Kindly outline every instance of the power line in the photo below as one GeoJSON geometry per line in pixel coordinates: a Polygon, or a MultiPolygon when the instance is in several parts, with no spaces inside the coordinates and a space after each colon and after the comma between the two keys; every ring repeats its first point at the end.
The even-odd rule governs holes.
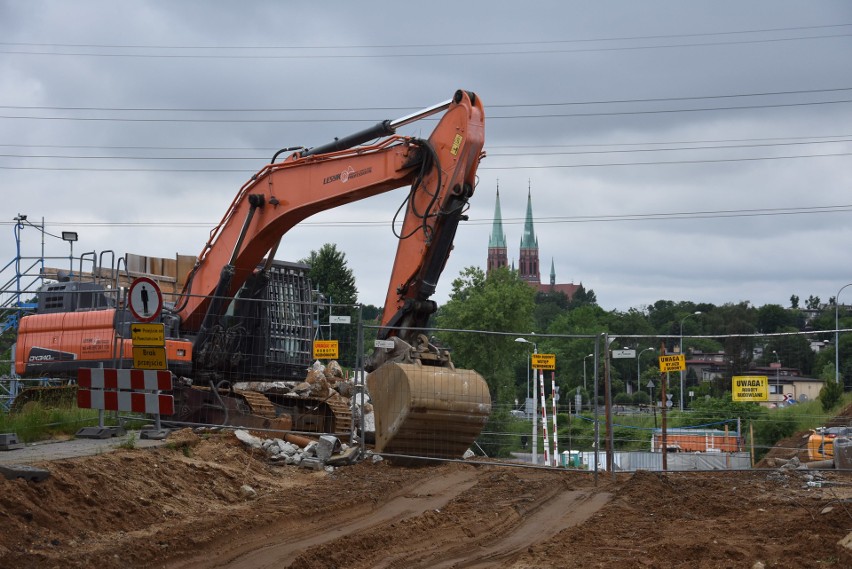
{"type": "MultiPolygon", "coordinates": [[[[563,151],[555,152],[515,152],[511,153],[489,152],[487,156],[513,157],[576,155],[585,155],[666,152],[701,150],[732,149],[778,147],[841,143],[852,142],[852,138],[803,142],[782,142],[759,144],[734,144],[710,146],[696,146],[606,150],[563,151]]],[[[0,153],[0,158],[64,159],[87,160],[129,160],[152,161],[158,160],[169,161],[181,160],[194,161],[256,161],[263,160],[269,157],[197,156],[133,156],[101,155],[91,156],[85,155],[33,154],[20,154],[0,153]]]]}
{"type": "Polygon", "coordinates": [[[755,29],[697,33],[593,38],[584,38],[565,40],[549,40],[494,42],[445,43],[417,44],[332,45],[328,46],[316,45],[245,46],[235,45],[203,45],[195,46],[140,44],[96,44],[62,43],[6,42],[0,42],[0,45],[13,46],[62,48],[66,47],[77,48],[148,49],[206,49],[213,50],[236,49],[240,50],[249,49],[343,49],[366,48],[437,47],[460,47],[506,45],[566,44],[605,41],[617,41],[659,39],[669,39],[689,37],[703,37],[719,35],[729,35],[782,32],[850,27],[852,23],[755,29]]]}
{"type": "MultiPolygon", "coordinates": [[[[602,144],[587,143],[583,144],[533,145],[487,145],[488,149],[531,148],[606,148],[626,146],[635,146],[709,144],[717,144],[777,141],[797,141],[810,140],[817,143],[834,141],[828,139],[851,138],[852,134],[838,134],[836,135],[821,135],[789,137],[746,138],[696,140],[654,141],[612,143],[602,144]]],[[[35,144],[4,144],[0,143],[0,147],[19,148],[93,149],[134,150],[166,150],[189,151],[259,151],[274,152],[281,147],[211,147],[207,146],[195,147],[120,145],[77,145],[35,144]]]]}
{"type": "MultiPolygon", "coordinates": [[[[188,123],[207,124],[260,124],[283,123],[343,123],[374,122],[378,119],[338,118],[269,118],[245,119],[227,118],[223,119],[179,118],[135,118],[113,117],[76,117],[13,115],[0,115],[0,119],[100,122],[159,123],[175,123],[184,124],[188,123]]],[[[728,106],[681,109],[665,109],[638,111],[618,111],[575,113],[560,113],[490,116],[488,120],[574,118],[612,116],[631,116],[701,112],[801,107],[822,105],[845,104],[852,102],[852,99],[837,99],[839,100],[807,102],[728,106]]]]}
{"type": "Polygon", "coordinates": [[[173,59],[265,60],[370,59],[456,57],[454,58],[469,57],[524,55],[534,55],[538,56],[565,53],[576,53],[633,51],[693,47],[709,47],[758,44],[851,37],[852,34],[828,34],[823,35],[710,42],[678,43],[641,46],[643,45],[590,48],[555,49],[530,49],[519,51],[471,51],[424,53],[389,53],[367,54],[349,53],[327,54],[316,53],[304,54],[262,55],[202,54],[126,53],[40,51],[0,50],[2,54],[13,55],[67,57],[129,58],[138,59],[173,59]]]}
{"type": "MultiPolygon", "coordinates": [[[[550,165],[489,166],[482,166],[478,170],[512,170],[605,167],[641,166],[660,165],[697,164],[729,163],[793,159],[818,158],[848,156],[852,153],[826,153],[822,154],[738,158],[720,159],[686,160],[642,162],[605,163],[590,164],[550,165]]],[[[142,168],[97,168],[75,167],[42,167],[20,166],[0,166],[0,170],[59,171],[112,172],[164,172],[187,173],[239,173],[252,174],[255,170],[237,169],[198,169],[142,168]]]]}
{"type": "MultiPolygon", "coordinates": [[[[769,208],[664,212],[633,214],[609,214],[589,216],[537,216],[535,222],[545,224],[562,224],[640,221],[661,221],[695,219],[713,219],[737,217],[764,217],[840,213],[852,213],[852,203],[827,206],[809,206],[785,208],[769,208]]],[[[209,228],[216,224],[203,222],[87,222],[67,221],[45,222],[45,226],[108,227],[128,228],[133,227],[166,228],[209,228]]],[[[349,220],[322,222],[302,221],[299,226],[326,227],[361,227],[386,226],[390,224],[390,220],[376,221],[358,221],[349,220]]],[[[503,217],[502,221],[504,225],[520,225],[526,222],[526,217],[503,217]]],[[[491,225],[494,219],[470,219],[465,225],[491,225]]],[[[1,221],[0,225],[12,226],[17,222],[1,221]]]]}
{"type": "MultiPolygon", "coordinates": [[[[221,108],[149,107],[121,107],[22,105],[0,105],[1,109],[83,111],[120,112],[187,112],[232,113],[271,112],[365,112],[410,111],[413,107],[329,107],[221,108]]],[[[759,92],[751,93],[707,95],[697,96],[642,98],[632,99],[611,99],[584,101],[497,104],[489,103],[488,108],[514,108],[595,105],[658,102],[688,101],[708,99],[715,99],[780,96],[852,91],[852,87],[839,87],[836,88],[759,92]]]]}

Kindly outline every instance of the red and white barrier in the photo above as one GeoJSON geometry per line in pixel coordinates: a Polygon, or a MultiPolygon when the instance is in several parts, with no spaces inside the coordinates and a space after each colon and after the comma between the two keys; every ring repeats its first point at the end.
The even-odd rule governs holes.
{"type": "Polygon", "coordinates": [[[553,441],[553,466],[559,466],[558,462],[559,458],[558,441],[557,418],[557,393],[555,377],[555,372],[551,371],[551,386],[552,408],[553,441]]]}
{"type": "Polygon", "coordinates": [[[547,412],[545,392],[544,375],[543,371],[537,369],[535,374],[539,375],[541,410],[542,427],[543,433],[544,457],[544,466],[551,466],[550,451],[550,445],[548,437],[547,422],[547,412]]]}
{"type": "Polygon", "coordinates": [[[156,392],[172,390],[172,375],[170,371],[156,370],[81,368],[78,372],[78,382],[77,403],[80,408],[133,412],[157,415],[174,415],[174,397],[156,392]]]}

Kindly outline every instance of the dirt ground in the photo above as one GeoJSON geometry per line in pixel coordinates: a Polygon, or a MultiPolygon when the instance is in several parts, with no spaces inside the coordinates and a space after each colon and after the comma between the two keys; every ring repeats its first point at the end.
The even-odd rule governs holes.
{"type": "Polygon", "coordinates": [[[837,543],[852,531],[852,474],[829,472],[822,486],[808,486],[803,472],[772,469],[744,472],[619,474],[617,480],[602,472],[596,484],[590,473],[449,462],[423,467],[406,467],[369,460],[329,471],[269,465],[260,453],[246,448],[231,434],[200,437],[188,430],[172,434],[166,447],[121,449],[99,455],[37,463],[52,474],[46,481],[0,480],[0,568],[104,568],[159,567],[171,569],[290,567],[310,568],[573,567],[752,567],[759,561],[766,567],[852,567],[852,552],[837,543]]]}

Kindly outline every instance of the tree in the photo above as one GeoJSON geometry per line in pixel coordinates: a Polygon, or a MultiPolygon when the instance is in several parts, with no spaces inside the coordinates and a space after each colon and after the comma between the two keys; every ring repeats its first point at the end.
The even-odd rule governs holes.
{"type": "MultiPolygon", "coordinates": [[[[440,308],[436,316],[438,328],[473,330],[492,332],[513,332],[532,329],[535,291],[514,272],[506,268],[494,270],[487,277],[479,267],[468,267],[454,280],[449,301],[440,308]]],[[[474,369],[482,375],[488,383],[494,399],[499,403],[513,402],[516,396],[512,371],[513,367],[521,358],[524,347],[514,342],[514,337],[484,333],[445,333],[440,335],[449,347],[456,367],[474,369]]]]}
{"type": "Polygon", "coordinates": [[[806,302],[806,308],[810,310],[815,310],[819,309],[821,303],[820,298],[821,297],[810,295],[806,302]]]}
{"type": "Polygon", "coordinates": [[[310,256],[300,262],[310,265],[309,277],[315,287],[335,304],[357,304],[357,289],[353,272],[347,265],[345,254],[337,249],[336,245],[327,243],[322,246],[319,251],[311,251],[310,256]]]}
{"type": "Polygon", "coordinates": [[[569,301],[568,306],[569,309],[573,309],[578,307],[590,305],[597,305],[596,295],[592,289],[586,290],[584,286],[581,283],[569,301]]]}
{"type": "Polygon", "coordinates": [[[329,323],[329,335],[340,342],[339,363],[344,366],[355,366],[359,347],[357,343],[357,327],[348,325],[336,325],[333,331],[331,327],[329,315],[357,317],[356,307],[334,306],[329,305],[354,305],[357,301],[357,291],[354,274],[348,266],[344,253],[338,250],[335,244],[324,244],[319,251],[311,251],[309,257],[300,261],[311,266],[309,273],[312,284],[326,299],[320,298],[317,316],[319,322],[329,323]]]}
{"type": "Polygon", "coordinates": [[[799,298],[797,295],[793,294],[790,298],[791,308],[796,309],[800,308],[799,307],[799,298]]]}
{"type": "Polygon", "coordinates": [[[842,398],[844,391],[843,383],[836,382],[831,380],[825,382],[819,393],[819,397],[823,411],[829,412],[842,398]]]}
{"type": "Polygon", "coordinates": [[[781,306],[776,304],[768,304],[760,307],[757,312],[757,324],[758,328],[761,332],[769,334],[781,331],[784,328],[793,324],[793,318],[794,314],[781,306]]]}
{"type": "Polygon", "coordinates": [[[535,296],[535,329],[538,331],[546,330],[552,321],[560,314],[566,311],[569,305],[569,301],[565,293],[559,291],[554,292],[538,292],[535,296]]]}

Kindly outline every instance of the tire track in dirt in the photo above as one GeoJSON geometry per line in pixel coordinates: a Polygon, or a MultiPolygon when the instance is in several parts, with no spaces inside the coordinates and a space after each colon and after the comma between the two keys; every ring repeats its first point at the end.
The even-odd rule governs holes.
{"type": "Polygon", "coordinates": [[[263,536],[243,542],[236,548],[228,551],[210,551],[203,557],[170,565],[171,569],[221,568],[236,569],[255,569],[288,567],[306,549],[328,543],[379,526],[388,525],[407,518],[419,516],[425,512],[439,509],[459,495],[476,485],[476,471],[470,468],[431,478],[410,486],[376,507],[370,506],[339,511],[309,519],[290,520],[282,524],[277,524],[266,530],[263,536]],[[216,562],[210,559],[218,555],[220,559],[216,562]]]}
{"type": "Polygon", "coordinates": [[[508,509],[490,524],[477,528],[477,533],[468,533],[469,538],[443,542],[437,537],[429,544],[413,544],[404,552],[402,547],[394,548],[395,555],[370,566],[379,569],[394,569],[404,567],[408,569],[449,569],[495,567],[510,562],[525,552],[531,545],[545,541],[564,529],[582,523],[603,507],[610,499],[610,494],[588,490],[566,490],[557,487],[550,491],[537,495],[531,502],[528,495],[507,501],[503,506],[508,509]]]}
{"type": "Polygon", "coordinates": [[[521,525],[515,528],[507,535],[498,536],[488,544],[472,551],[468,548],[464,554],[445,559],[439,562],[431,562],[427,565],[435,569],[451,568],[455,569],[485,567],[495,567],[497,563],[512,560],[522,553],[532,544],[547,540],[566,528],[583,523],[609,501],[611,495],[604,493],[594,493],[587,491],[569,491],[561,494],[546,505],[531,515],[524,517],[521,525]]]}

